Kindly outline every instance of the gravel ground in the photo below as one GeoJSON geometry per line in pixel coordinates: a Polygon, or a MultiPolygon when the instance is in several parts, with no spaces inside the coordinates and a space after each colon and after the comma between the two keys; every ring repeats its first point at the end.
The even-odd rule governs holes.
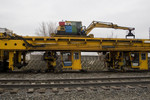
{"type": "MultiPolygon", "coordinates": [[[[79,91],[75,88],[71,89],[71,91],[69,92],[65,92],[64,89],[59,89],[58,93],[54,93],[51,88],[46,89],[46,92],[42,94],[38,92],[38,88],[37,90],[36,88],[34,93],[27,93],[27,88],[23,88],[18,90],[17,94],[10,94],[9,90],[5,90],[5,92],[1,94],[0,95],[0,100],[150,100],[150,85],[145,85],[148,87],[146,88],[142,88],[138,86],[134,86],[135,88],[136,89],[131,89],[124,86],[123,87],[122,85],[120,90],[118,90],[111,88],[108,90],[106,90],[100,87],[94,87],[98,90],[91,90],[88,86],[87,88],[83,88],[82,87],[83,91],[79,91]]],[[[138,76],[143,75],[147,76],[150,75],[150,73],[148,72],[138,72],[132,73],[134,72],[122,73],[117,72],[119,73],[110,72],[104,73],[105,72],[102,72],[98,73],[56,73],[58,74],[50,73],[36,73],[38,74],[32,73],[1,73],[0,75],[0,79],[5,78],[19,78],[24,79],[31,78],[38,79],[57,78],[77,78],[94,77],[104,77],[129,76],[138,76]]]]}
{"type": "Polygon", "coordinates": [[[121,77],[126,76],[140,76],[144,75],[145,76],[149,76],[150,74],[150,72],[128,72],[124,73],[118,72],[95,72],[97,73],[93,72],[87,72],[83,73],[77,72],[70,73],[72,72],[64,73],[66,72],[62,73],[32,73],[26,72],[28,73],[22,72],[24,73],[17,72],[13,72],[11,73],[0,73],[0,78],[20,78],[24,79],[28,78],[41,79],[45,79],[49,78],[53,79],[60,78],[79,78],[94,77],[119,77],[123,76],[121,77]]]}
{"type": "MultiPolygon", "coordinates": [[[[95,86],[96,90],[91,90],[88,86],[87,88],[83,88],[82,87],[83,91],[79,91],[75,88],[72,88],[70,92],[65,92],[64,89],[59,89],[59,91],[58,93],[54,93],[51,88],[46,89],[46,92],[41,94],[41,93],[38,92],[38,89],[35,89],[34,93],[27,93],[28,88],[20,88],[18,92],[16,94],[12,94],[8,91],[10,90],[5,90],[5,92],[1,94],[0,95],[0,100],[150,100],[150,85],[145,85],[148,87],[146,88],[142,88],[138,86],[134,86],[135,88],[136,89],[131,89],[124,86],[123,87],[122,85],[120,90],[115,90],[117,89],[110,88],[107,90],[104,89],[100,87],[96,87],[95,86]]],[[[5,79],[9,78],[9,79],[13,78],[26,79],[45,79],[68,78],[75,78],[102,77],[114,77],[133,76],[140,76],[144,75],[145,76],[149,76],[150,74],[150,72],[128,72],[124,73],[118,72],[103,72],[95,73],[91,72],[81,73],[77,72],[69,73],[70,72],[64,73],[28,73],[22,72],[24,73],[17,72],[13,72],[11,73],[0,73],[0,79],[5,79]]],[[[40,59],[42,58],[34,56],[31,58],[35,60],[30,61],[28,66],[24,68],[23,68],[19,70],[37,69],[46,69],[46,67],[43,67],[41,68],[41,66],[46,66],[46,63],[40,59]],[[38,65],[37,63],[38,61],[38,65]]],[[[94,65],[95,69],[93,70],[97,70],[97,67],[95,66],[101,66],[101,64],[97,63],[98,61],[93,58],[89,58],[91,62],[84,64],[84,61],[82,61],[84,66],[85,64],[86,66],[84,67],[91,66],[91,64],[96,64],[94,65]]]]}
{"type": "Polygon", "coordinates": [[[100,88],[96,88],[98,89],[94,91],[87,88],[84,89],[84,91],[79,91],[75,90],[75,89],[70,92],[65,92],[60,90],[58,93],[54,93],[49,89],[47,89],[45,93],[42,94],[35,91],[34,93],[26,93],[26,89],[22,89],[16,94],[11,94],[8,92],[6,92],[0,95],[0,100],[148,100],[150,99],[149,92],[150,94],[150,89],[148,88],[141,88],[137,87],[136,89],[130,89],[122,87],[121,90],[109,89],[111,90],[103,90],[103,89],[99,87],[100,88]]]}

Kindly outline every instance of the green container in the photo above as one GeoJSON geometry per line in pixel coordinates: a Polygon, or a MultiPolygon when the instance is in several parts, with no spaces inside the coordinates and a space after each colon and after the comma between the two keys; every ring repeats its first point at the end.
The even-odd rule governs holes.
{"type": "Polygon", "coordinates": [[[76,26],[72,25],[72,33],[77,33],[77,29],[76,26]]]}

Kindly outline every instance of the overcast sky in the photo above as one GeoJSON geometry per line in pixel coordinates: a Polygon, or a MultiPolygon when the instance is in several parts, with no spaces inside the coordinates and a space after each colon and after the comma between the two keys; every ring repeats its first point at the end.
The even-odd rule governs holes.
{"type": "MultiPolygon", "coordinates": [[[[149,38],[150,16],[150,0],[0,0],[0,27],[4,27],[12,30],[16,33],[20,35],[31,35],[29,36],[35,35],[35,31],[36,29],[42,21],[48,22],[50,21],[57,22],[57,23],[62,20],[66,20],[81,21],[83,22],[83,25],[87,26],[94,20],[99,21],[112,22],[119,25],[124,26],[128,26],[135,27],[136,31],[135,29],[136,38],[149,38]]],[[[95,29],[90,33],[94,34],[97,37],[111,37],[111,36],[113,32],[113,37],[119,37],[123,38],[125,35],[126,31],[109,29],[95,29]]]]}

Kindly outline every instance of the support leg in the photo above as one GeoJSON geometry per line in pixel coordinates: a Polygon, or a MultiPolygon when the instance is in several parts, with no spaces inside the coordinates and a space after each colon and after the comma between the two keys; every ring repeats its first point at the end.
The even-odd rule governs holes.
{"type": "Polygon", "coordinates": [[[4,51],[2,50],[0,50],[0,61],[3,61],[4,51]]]}
{"type": "Polygon", "coordinates": [[[22,52],[20,51],[18,51],[16,55],[15,63],[16,61],[15,66],[20,69],[23,65],[22,63],[21,65],[21,56],[22,52]]]}
{"type": "Polygon", "coordinates": [[[18,54],[18,63],[22,64],[21,63],[21,56],[22,52],[19,51],[18,54]]]}
{"type": "Polygon", "coordinates": [[[27,65],[26,60],[26,52],[23,52],[23,66],[26,66],[27,65]]]}
{"type": "Polygon", "coordinates": [[[14,63],[14,51],[9,51],[9,67],[8,68],[13,71],[14,69],[14,65],[13,67],[14,63]]]}

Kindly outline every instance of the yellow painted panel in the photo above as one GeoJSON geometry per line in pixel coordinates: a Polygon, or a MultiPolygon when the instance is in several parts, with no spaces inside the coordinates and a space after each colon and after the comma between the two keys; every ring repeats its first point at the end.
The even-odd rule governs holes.
{"type": "Polygon", "coordinates": [[[144,52],[140,52],[140,70],[148,70],[148,53],[144,52]],[[145,55],[145,58],[142,58],[142,54],[145,55]]]}
{"type": "Polygon", "coordinates": [[[12,52],[9,52],[9,69],[12,70],[14,69],[13,63],[14,65],[14,58],[13,60],[14,56],[14,51],[10,51],[12,52]]]}
{"type": "Polygon", "coordinates": [[[72,68],[74,70],[81,70],[82,69],[81,66],[81,52],[79,51],[73,51],[72,53],[72,57],[73,61],[72,59],[73,63],[72,68]]]}
{"type": "Polygon", "coordinates": [[[21,40],[0,40],[0,45],[1,43],[0,48],[0,49],[11,50],[25,50],[26,48],[27,47],[23,46],[24,42],[21,40]]]}

